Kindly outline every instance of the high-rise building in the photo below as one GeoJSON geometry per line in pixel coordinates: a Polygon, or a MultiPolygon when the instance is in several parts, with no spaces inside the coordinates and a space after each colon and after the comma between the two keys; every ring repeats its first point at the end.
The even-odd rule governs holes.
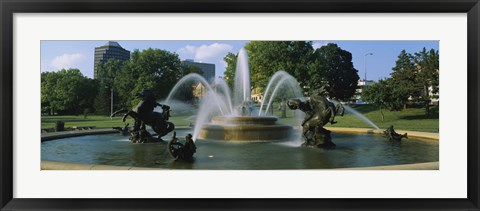
{"type": "Polygon", "coordinates": [[[95,48],[94,67],[94,78],[97,78],[97,65],[100,63],[104,63],[113,58],[119,60],[120,62],[124,62],[130,59],[130,51],[127,50],[122,47],[116,42],[112,41],[108,41],[105,45],[98,47],[95,48]]]}
{"type": "Polygon", "coordinates": [[[210,82],[215,79],[215,64],[206,63],[196,62],[190,59],[188,59],[182,61],[182,65],[188,66],[189,65],[195,66],[201,69],[202,71],[202,76],[209,82],[210,82]]]}

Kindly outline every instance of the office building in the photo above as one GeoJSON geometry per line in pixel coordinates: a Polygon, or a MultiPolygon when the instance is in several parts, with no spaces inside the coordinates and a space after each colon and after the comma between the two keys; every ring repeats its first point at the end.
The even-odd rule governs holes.
{"type": "Polygon", "coordinates": [[[120,61],[120,62],[124,62],[130,59],[130,51],[127,50],[122,47],[116,42],[112,41],[108,41],[105,45],[98,47],[95,48],[94,67],[94,78],[97,78],[98,73],[97,72],[97,65],[100,63],[104,63],[106,62],[110,59],[116,59],[120,61]]]}
{"type": "Polygon", "coordinates": [[[208,82],[212,82],[215,78],[215,64],[206,63],[196,62],[195,63],[192,59],[182,60],[182,65],[188,66],[189,65],[195,66],[201,69],[202,73],[202,75],[208,82]]]}

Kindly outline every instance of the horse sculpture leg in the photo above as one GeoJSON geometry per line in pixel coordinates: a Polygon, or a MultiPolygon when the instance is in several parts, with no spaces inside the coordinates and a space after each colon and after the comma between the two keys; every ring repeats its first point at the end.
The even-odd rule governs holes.
{"type": "Polygon", "coordinates": [[[305,123],[304,125],[303,123],[303,127],[302,136],[304,140],[304,144],[303,142],[302,146],[308,146],[310,143],[310,138],[308,137],[307,136],[308,133],[312,131],[311,130],[309,123],[305,123]]]}
{"type": "Polygon", "coordinates": [[[340,116],[344,116],[344,112],[345,110],[343,106],[343,104],[342,106],[339,102],[336,106],[335,111],[335,115],[338,115],[339,110],[341,109],[341,111],[340,116]]]}
{"type": "Polygon", "coordinates": [[[156,125],[153,128],[156,133],[157,133],[159,138],[166,135],[174,130],[174,124],[170,122],[166,122],[166,124],[156,125]]]}

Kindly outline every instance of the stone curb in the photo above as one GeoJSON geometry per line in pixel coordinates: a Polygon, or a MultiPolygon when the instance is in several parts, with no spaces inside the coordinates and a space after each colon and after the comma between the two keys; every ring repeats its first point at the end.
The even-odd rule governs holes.
{"type": "Polygon", "coordinates": [[[439,162],[428,162],[426,163],[405,164],[398,165],[384,166],[360,167],[348,168],[344,168],[334,169],[337,170],[439,170],[439,162]]]}
{"type": "MultiPolygon", "coordinates": [[[[58,132],[42,133],[41,136],[41,142],[48,141],[56,139],[60,139],[65,138],[83,136],[88,135],[107,134],[120,133],[116,130],[107,128],[105,129],[98,129],[84,130],[66,131],[58,132]]],[[[191,129],[191,127],[177,127],[176,130],[180,130],[191,129]]]]}
{"type": "MultiPolygon", "coordinates": [[[[157,168],[149,168],[126,166],[112,166],[106,165],[86,164],[66,163],[53,161],[49,161],[41,160],[41,170],[169,170],[171,169],[157,168]]],[[[429,162],[425,163],[407,164],[385,166],[359,167],[349,168],[323,169],[301,169],[304,170],[439,170],[439,162],[429,162]]],[[[193,168],[189,170],[194,170],[193,168]]]]}
{"type": "Polygon", "coordinates": [[[104,134],[118,133],[118,131],[113,129],[93,129],[89,130],[71,131],[69,131],[42,133],[41,136],[41,142],[48,141],[56,139],[66,138],[73,137],[89,135],[104,134]]]}
{"type": "MultiPolygon", "coordinates": [[[[383,130],[380,129],[380,130],[368,128],[352,128],[332,127],[324,127],[327,129],[333,132],[342,133],[363,133],[372,134],[383,135],[383,130]]],[[[420,132],[414,131],[397,130],[396,132],[400,134],[408,133],[408,137],[424,138],[428,139],[439,140],[439,133],[420,132]]]]}
{"type": "Polygon", "coordinates": [[[164,170],[161,168],[145,168],[141,167],[123,166],[98,165],[94,164],[86,164],[68,163],[42,160],[41,163],[41,170],[164,170]]]}

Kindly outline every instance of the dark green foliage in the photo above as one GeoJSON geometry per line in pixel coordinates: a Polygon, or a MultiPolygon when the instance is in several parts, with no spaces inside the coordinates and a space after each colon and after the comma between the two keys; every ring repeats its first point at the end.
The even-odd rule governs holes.
{"type": "Polygon", "coordinates": [[[258,88],[262,91],[266,87],[271,76],[276,72],[281,70],[285,71],[297,79],[300,84],[306,84],[309,79],[308,74],[308,69],[311,66],[313,57],[313,48],[311,42],[299,41],[252,41],[245,46],[245,48],[249,54],[250,67],[252,86],[258,88]]]}
{"type": "Polygon", "coordinates": [[[63,69],[57,72],[43,72],[41,75],[41,105],[42,113],[51,115],[60,114],[72,114],[77,115],[83,113],[84,109],[93,107],[93,101],[97,88],[93,80],[86,77],[77,69],[69,69],[67,70],[63,69]]]}
{"type": "Polygon", "coordinates": [[[417,69],[415,65],[414,57],[409,53],[404,50],[402,50],[398,57],[396,62],[396,66],[392,68],[393,72],[391,73],[392,79],[392,83],[395,89],[401,89],[404,91],[400,92],[404,95],[397,96],[402,103],[404,108],[405,106],[411,96],[417,96],[418,86],[416,82],[417,69]]]}
{"type": "Polygon", "coordinates": [[[232,88],[234,83],[236,66],[237,62],[237,55],[230,52],[224,57],[224,60],[227,64],[226,69],[224,73],[224,78],[228,85],[232,88]]]}
{"type": "Polygon", "coordinates": [[[394,84],[397,88],[405,91],[403,96],[401,96],[405,106],[408,101],[413,103],[422,105],[425,109],[427,115],[430,115],[430,103],[432,99],[437,99],[439,91],[439,52],[432,49],[428,52],[424,47],[423,50],[412,55],[403,50],[398,57],[396,64],[391,75],[394,84]]]}
{"type": "Polygon", "coordinates": [[[352,59],[352,54],[349,52],[340,48],[335,44],[330,43],[317,49],[315,52],[315,63],[314,68],[309,69],[310,77],[309,84],[310,88],[316,89],[327,84],[330,97],[343,101],[347,101],[351,99],[355,93],[359,78],[357,71],[353,66],[352,59]]]}
{"type": "Polygon", "coordinates": [[[414,59],[417,65],[418,70],[417,79],[416,81],[418,85],[417,87],[419,95],[415,97],[416,101],[423,105],[425,107],[426,115],[430,115],[430,104],[432,99],[437,99],[439,91],[439,52],[432,49],[428,52],[424,47],[421,52],[415,53],[415,57],[414,59]]]}
{"type": "Polygon", "coordinates": [[[380,111],[382,115],[382,123],[384,120],[384,109],[387,109],[391,111],[397,111],[402,110],[406,101],[405,96],[408,96],[408,90],[401,86],[397,86],[394,81],[390,78],[386,79],[380,80],[376,83],[369,86],[363,88],[361,95],[362,100],[370,103],[375,105],[380,108],[380,111]]]}
{"type": "Polygon", "coordinates": [[[116,89],[117,79],[118,74],[121,70],[123,63],[116,59],[111,59],[104,63],[99,63],[97,67],[97,75],[96,82],[99,88],[96,96],[94,106],[96,114],[111,115],[111,96],[113,91],[114,106],[113,110],[119,109],[118,104],[122,100],[118,96],[118,90],[116,89]]]}
{"type": "MultiPolygon", "coordinates": [[[[180,78],[187,74],[192,72],[201,73],[201,71],[197,68],[189,66],[182,66],[178,54],[159,49],[153,49],[149,48],[140,52],[138,49],[132,52],[130,60],[126,62],[122,69],[118,72],[115,83],[115,89],[118,91],[123,107],[131,107],[138,103],[138,99],[135,98],[135,94],[142,91],[144,89],[149,89],[153,91],[157,99],[166,98],[170,91],[180,78]]],[[[193,96],[184,96],[188,98],[193,96]]]]}
{"type": "MultiPolygon", "coordinates": [[[[284,70],[295,78],[299,83],[300,87],[309,86],[313,88],[318,88],[326,84],[331,85],[330,96],[342,100],[350,99],[354,95],[359,77],[351,61],[352,57],[350,53],[341,49],[336,44],[330,44],[314,51],[311,42],[299,41],[253,41],[248,43],[245,47],[249,55],[251,81],[251,85],[263,92],[266,87],[271,76],[277,71],[284,70]]],[[[236,62],[236,55],[230,52],[223,60],[228,64],[224,74],[228,84],[232,86],[235,72],[236,62]]]]}
{"type": "MultiPolygon", "coordinates": [[[[98,64],[97,69],[97,77],[95,80],[84,77],[78,69],[62,70],[55,73],[50,72],[42,73],[42,112],[50,114],[83,114],[86,109],[97,114],[110,115],[111,95],[113,89],[114,110],[122,108],[129,108],[135,105],[139,101],[135,97],[136,93],[140,92],[144,89],[150,89],[154,92],[157,99],[165,98],[178,80],[185,75],[192,72],[201,73],[200,69],[192,66],[182,66],[177,54],[158,49],[148,49],[141,51],[135,50],[131,55],[131,59],[123,63],[115,59],[108,60],[107,62],[98,64]]],[[[191,92],[185,91],[184,97],[188,99],[194,98],[191,92]]]]}

